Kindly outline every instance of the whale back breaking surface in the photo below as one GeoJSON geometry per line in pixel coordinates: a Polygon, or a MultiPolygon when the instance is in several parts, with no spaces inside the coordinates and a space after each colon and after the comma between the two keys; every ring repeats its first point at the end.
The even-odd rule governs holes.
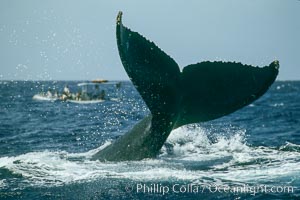
{"type": "Polygon", "coordinates": [[[151,115],[147,117],[138,124],[130,131],[106,148],[95,155],[94,159],[114,161],[125,160],[139,160],[156,156],[170,133],[173,129],[181,126],[187,124],[211,120],[218,118],[231,113],[249,104],[264,94],[275,80],[277,76],[279,67],[279,61],[274,61],[270,65],[261,68],[239,63],[227,62],[203,62],[186,66],[181,73],[177,63],[157,46],[138,33],[130,30],[122,24],[122,13],[120,12],[117,17],[116,34],[118,48],[120,57],[123,65],[129,77],[150,110],[151,115]]]}

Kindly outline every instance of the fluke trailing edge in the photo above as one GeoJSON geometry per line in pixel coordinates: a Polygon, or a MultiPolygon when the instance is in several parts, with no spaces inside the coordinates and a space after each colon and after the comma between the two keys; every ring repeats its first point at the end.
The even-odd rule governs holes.
{"type": "Polygon", "coordinates": [[[128,75],[141,96],[152,113],[142,120],[130,131],[121,137],[109,146],[94,155],[93,159],[112,161],[138,160],[155,157],[158,153],[172,130],[183,125],[187,124],[212,120],[223,116],[233,112],[249,104],[264,94],[275,80],[278,73],[279,65],[279,61],[274,61],[268,66],[261,68],[234,62],[203,62],[186,66],[181,73],[177,63],[169,56],[154,44],[136,32],[131,31],[122,24],[122,12],[118,13],[116,25],[116,35],[119,54],[123,65],[128,75]]]}

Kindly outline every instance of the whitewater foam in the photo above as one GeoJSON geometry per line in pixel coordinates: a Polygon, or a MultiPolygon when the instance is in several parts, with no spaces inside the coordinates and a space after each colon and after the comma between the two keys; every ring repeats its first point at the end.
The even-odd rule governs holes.
{"type": "MultiPolygon", "coordinates": [[[[289,149],[285,146],[292,146],[294,150],[296,148],[300,148],[300,145],[290,143],[280,148],[262,147],[252,147],[247,144],[245,137],[245,130],[235,130],[227,136],[218,136],[213,140],[209,138],[210,131],[200,127],[195,127],[192,129],[188,127],[183,127],[173,131],[171,134],[157,159],[146,159],[141,161],[119,162],[109,162],[91,161],[90,159],[94,153],[106,147],[110,142],[106,143],[100,147],[84,153],[69,153],[64,151],[58,152],[45,151],[41,152],[33,152],[11,157],[0,157],[0,168],[4,168],[15,174],[20,175],[24,180],[26,186],[30,185],[39,186],[54,186],[79,182],[85,182],[92,181],[102,178],[108,179],[112,178],[138,180],[150,181],[157,180],[188,180],[196,183],[209,181],[226,183],[229,182],[235,182],[260,183],[271,182],[276,183],[277,178],[292,177],[299,173],[300,169],[299,163],[300,159],[300,152],[289,149]]],[[[4,187],[6,182],[2,181],[0,187],[4,187]]]]}

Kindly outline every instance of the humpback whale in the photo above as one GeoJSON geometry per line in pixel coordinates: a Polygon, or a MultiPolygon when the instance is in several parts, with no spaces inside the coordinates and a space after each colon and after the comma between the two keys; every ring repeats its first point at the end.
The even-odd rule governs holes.
{"type": "Polygon", "coordinates": [[[151,113],[134,126],[132,130],[123,135],[110,145],[93,155],[92,160],[111,161],[116,161],[139,160],[156,157],[167,138],[172,130],[179,127],[187,124],[207,121],[219,118],[229,114],[249,104],[257,99],[264,94],[275,80],[278,74],[279,66],[279,61],[273,61],[269,66],[261,67],[256,67],[234,62],[213,62],[207,61],[189,65],[183,68],[182,73],[176,62],[156,45],[138,33],[131,30],[123,25],[122,20],[122,12],[119,11],[116,22],[116,36],[118,49],[121,61],[130,79],[149,109],[151,113]]]}

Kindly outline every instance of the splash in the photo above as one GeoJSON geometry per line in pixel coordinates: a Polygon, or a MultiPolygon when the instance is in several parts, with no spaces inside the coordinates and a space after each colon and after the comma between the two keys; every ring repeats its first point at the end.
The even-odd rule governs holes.
{"type": "Polygon", "coordinates": [[[184,126],[173,131],[169,137],[163,150],[162,156],[173,155],[183,157],[183,159],[204,160],[208,160],[216,156],[223,156],[230,155],[234,152],[248,151],[249,147],[246,145],[245,138],[245,130],[239,130],[233,133],[228,137],[222,135],[214,134],[211,130],[202,128],[203,127],[198,126],[191,128],[188,126],[184,126]],[[210,136],[214,138],[214,141],[208,137],[210,136]]]}
{"type": "MultiPolygon", "coordinates": [[[[154,159],[146,159],[141,161],[115,162],[110,162],[90,161],[92,155],[110,144],[110,140],[99,148],[83,153],[69,153],[64,151],[56,152],[45,151],[43,152],[33,152],[11,157],[0,157],[0,169],[5,169],[15,175],[14,179],[18,179],[19,187],[36,186],[34,187],[44,186],[49,187],[67,184],[94,181],[101,179],[129,179],[135,181],[166,181],[179,180],[195,182],[242,183],[276,183],[284,180],[290,183],[300,180],[296,175],[300,170],[299,162],[300,160],[300,145],[289,143],[281,147],[253,147],[247,144],[245,134],[245,130],[233,130],[229,128],[227,136],[224,135],[212,137],[214,130],[210,129],[206,129],[199,126],[194,128],[184,127],[174,130],[169,137],[158,158],[154,159]]],[[[0,188],[7,187],[10,182],[1,177],[0,188]]]]}

